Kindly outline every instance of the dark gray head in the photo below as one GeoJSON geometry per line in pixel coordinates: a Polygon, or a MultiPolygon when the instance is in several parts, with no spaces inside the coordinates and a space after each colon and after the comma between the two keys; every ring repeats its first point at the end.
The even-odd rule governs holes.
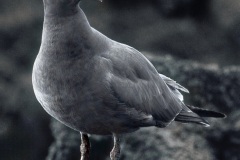
{"type": "Polygon", "coordinates": [[[80,0],[43,0],[44,5],[44,9],[45,15],[62,16],[66,16],[71,15],[77,12],[79,8],[79,4],[80,0]]]}

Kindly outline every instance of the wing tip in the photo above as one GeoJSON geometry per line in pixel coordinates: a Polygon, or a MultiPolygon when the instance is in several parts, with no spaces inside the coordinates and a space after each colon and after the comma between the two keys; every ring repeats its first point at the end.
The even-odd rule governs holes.
{"type": "Polygon", "coordinates": [[[198,122],[202,125],[204,125],[204,127],[210,127],[210,124],[205,122],[198,122]]]}
{"type": "Polygon", "coordinates": [[[220,114],[220,116],[215,118],[223,118],[223,119],[227,118],[227,115],[222,113],[218,113],[220,114]]]}
{"type": "Polygon", "coordinates": [[[188,89],[177,83],[178,87],[178,89],[186,93],[190,93],[188,89]]]}
{"type": "Polygon", "coordinates": [[[189,93],[191,92],[187,89],[185,87],[183,91],[187,93],[189,93]]]}

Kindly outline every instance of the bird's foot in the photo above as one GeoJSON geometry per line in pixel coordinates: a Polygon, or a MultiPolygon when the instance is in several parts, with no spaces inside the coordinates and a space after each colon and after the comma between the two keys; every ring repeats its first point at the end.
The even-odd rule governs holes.
{"type": "Polygon", "coordinates": [[[116,150],[115,146],[110,153],[110,156],[111,160],[119,160],[120,158],[120,150],[116,150]]]}
{"type": "Polygon", "coordinates": [[[89,160],[90,152],[90,142],[88,137],[87,134],[85,134],[81,133],[81,143],[80,148],[81,156],[81,160],[89,160]]]}
{"type": "Polygon", "coordinates": [[[116,134],[112,135],[114,136],[114,146],[111,152],[110,151],[110,156],[111,160],[119,160],[120,158],[120,139],[116,134]]]}
{"type": "MultiPolygon", "coordinates": [[[[88,150],[85,145],[81,144],[80,147],[81,155],[82,157],[86,157],[86,155],[88,152],[88,150]]],[[[85,159],[84,158],[84,160],[85,160],[85,159]]]]}

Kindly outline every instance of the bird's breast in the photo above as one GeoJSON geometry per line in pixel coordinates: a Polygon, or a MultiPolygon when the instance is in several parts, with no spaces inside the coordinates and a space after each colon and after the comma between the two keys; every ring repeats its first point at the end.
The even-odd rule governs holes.
{"type": "Polygon", "coordinates": [[[34,91],[37,99],[45,110],[56,119],[60,120],[64,117],[71,117],[72,112],[76,112],[77,107],[77,112],[81,112],[81,106],[88,106],[88,99],[93,98],[93,94],[90,87],[87,83],[89,83],[90,75],[86,73],[86,68],[85,70],[76,64],[73,63],[71,64],[66,61],[60,61],[58,62],[50,59],[46,60],[42,56],[38,56],[34,64],[33,73],[32,78],[34,91]]]}

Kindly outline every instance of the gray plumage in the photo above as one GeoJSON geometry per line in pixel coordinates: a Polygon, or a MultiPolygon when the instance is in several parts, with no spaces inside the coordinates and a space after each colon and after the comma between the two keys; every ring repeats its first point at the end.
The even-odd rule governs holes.
{"type": "Polygon", "coordinates": [[[45,12],[41,47],[38,55],[34,63],[32,79],[34,91],[38,100],[46,111],[52,116],[67,126],[83,133],[104,135],[111,134],[119,134],[132,132],[142,127],[152,126],[165,127],[175,119],[181,122],[192,122],[207,125],[209,124],[199,116],[190,110],[183,102],[183,97],[178,90],[188,92],[188,90],[166,76],[159,74],[153,65],[140,52],[129,46],[119,43],[108,38],[90,26],[83,12],[78,5],[79,0],[61,0],[63,1],[44,0],[44,8],[45,12]]]}

